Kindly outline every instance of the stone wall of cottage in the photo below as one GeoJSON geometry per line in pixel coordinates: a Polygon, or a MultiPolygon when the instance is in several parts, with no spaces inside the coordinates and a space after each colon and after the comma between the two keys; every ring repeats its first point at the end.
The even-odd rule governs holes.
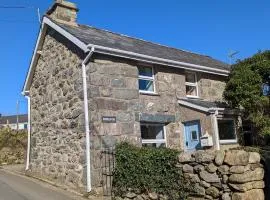
{"type": "Polygon", "coordinates": [[[85,55],[71,43],[55,32],[49,29],[45,39],[40,57],[38,61],[30,91],[31,103],[31,124],[32,128],[31,141],[30,173],[33,175],[50,179],[58,183],[84,191],[84,182],[86,175],[84,174],[85,160],[85,140],[83,103],[82,88],[81,61],[85,55]]]}
{"type": "MultiPolygon", "coordinates": [[[[198,151],[194,153],[184,153],[179,156],[179,161],[178,166],[183,172],[184,181],[188,184],[189,183],[192,190],[189,194],[187,199],[190,200],[219,200],[217,199],[226,200],[265,200],[264,189],[265,185],[264,178],[264,167],[260,162],[261,158],[259,154],[254,152],[248,152],[241,150],[230,150],[228,151],[198,151]]],[[[153,192],[141,194],[140,192],[131,190],[121,197],[116,197],[117,200],[128,199],[141,200],[145,199],[158,200],[165,200],[169,198],[161,194],[153,193],[153,192]]]]}
{"type": "Polygon", "coordinates": [[[223,92],[225,88],[226,84],[226,77],[222,76],[215,75],[211,74],[201,73],[197,75],[198,80],[199,92],[200,98],[212,101],[222,101],[223,97],[223,92]]]}
{"type": "MultiPolygon", "coordinates": [[[[92,59],[87,65],[88,87],[89,106],[91,137],[91,145],[92,173],[92,183],[96,186],[100,186],[101,179],[102,157],[102,149],[114,146],[117,141],[127,140],[137,145],[141,145],[141,140],[140,121],[147,122],[162,122],[166,125],[167,147],[178,149],[183,149],[184,145],[183,139],[184,135],[182,122],[196,119],[202,119],[202,126],[205,127],[204,130],[210,130],[210,118],[201,114],[201,118],[197,117],[199,113],[195,112],[192,118],[184,117],[188,115],[189,109],[183,114],[181,109],[178,103],[178,99],[185,97],[185,71],[182,69],[171,68],[162,66],[154,65],[156,94],[145,94],[139,93],[138,78],[138,67],[142,65],[129,60],[103,56],[94,55],[92,59]],[[104,123],[101,117],[115,117],[116,123],[104,123]]],[[[217,84],[213,84],[218,78],[212,81],[205,78],[205,80],[211,83],[213,89],[217,84]]],[[[211,93],[204,93],[206,98],[211,93]]]]}

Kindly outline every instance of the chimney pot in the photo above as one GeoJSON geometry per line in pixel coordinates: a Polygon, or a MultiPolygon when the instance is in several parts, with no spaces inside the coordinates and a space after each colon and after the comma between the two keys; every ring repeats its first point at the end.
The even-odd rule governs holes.
{"type": "Polygon", "coordinates": [[[45,14],[54,20],[55,20],[61,23],[67,24],[69,25],[78,26],[77,21],[77,14],[79,10],[78,9],[76,4],[74,3],[63,0],[55,0],[55,2],[52,6],[45,14]]]}

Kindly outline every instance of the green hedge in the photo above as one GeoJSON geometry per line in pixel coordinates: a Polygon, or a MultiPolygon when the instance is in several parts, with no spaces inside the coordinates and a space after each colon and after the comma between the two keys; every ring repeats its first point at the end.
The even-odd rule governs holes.
{"type": "Polygon", "coordinates": [[[157,148],[141,147],[143,148],[136,147],[127,143],[122,143],[117,145],[116,150],[116,165],[114,173],[113,182],[113,191],[115,196],[122,196],[128,192],[128,191],[132,191],[142,193],[155,192],[159,194],[167,195],[170,200],[174,200],[183,199],[185,195],[186,185],[184,186],[182,175],[182,171],[177,167],[179,151],[163,148],[157,148]]]}

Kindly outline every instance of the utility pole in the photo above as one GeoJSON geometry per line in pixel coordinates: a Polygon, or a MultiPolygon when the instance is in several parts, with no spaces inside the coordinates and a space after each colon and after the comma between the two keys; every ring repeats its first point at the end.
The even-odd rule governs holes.
{"type": "Polygon", "coordinates": [[[16,104],[17,118],[17,134],[19,130],[19,99],[16,104]]]}
{"type": "Polygon", "coordinates": [[[41,19],[40,8],[37,8],[37,13],[39,22],[41,25],[41,19]]]}

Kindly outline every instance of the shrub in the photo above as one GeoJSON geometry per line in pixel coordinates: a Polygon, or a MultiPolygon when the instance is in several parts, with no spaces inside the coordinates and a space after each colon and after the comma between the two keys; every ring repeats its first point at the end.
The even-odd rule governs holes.
{"type": "Polygon", "coordinates": [[[113,191],[116,196],[122,196],[131,190],[133,191],[142,193],[155,192],[159,194],[166,195],[172,200],[183,199],[185,195],[185,189],[183,181],[182,173],[181,169],[177,167],[179,151],[166,148],[157,148],[141,147],[143,148],[136,147],[127,143],[122,143],[117,145],[116,150],[116,165],[114,173],[113,182],[113,191]]]}
{"type": "Polygon", "coordinates": [[[0,150],[4,147],[17,148],[21,147],[26,148],[27,138],[27,132],[25,131],[15,131],[8,128],[2,128],[4,129],[0,129],[0,150]]]}
{"type": "Polygon", "coordinates": [[[263,52],[259,52],[251,57],[237,62],[233,67],[228,80],[226,86],[224,93],[224,97],[232,107],[237,108],[243,108],[244,110],[242,118],[246,120],[251,121],[259,137],[261,136],[270,135],[270,96],[264,96],[262,86],[264,84],[270,84],[270,51],[268,50],[263,52]]]}
{"type": "Polygon", "coordinates": [[[8,128],[2,128],[4,129],[0,129],[0,165],[5,163],[6,164],[16,164],[23,163],[26,151],[27,143],[27,132],[25,131],[14,131],[8,128]]]}

